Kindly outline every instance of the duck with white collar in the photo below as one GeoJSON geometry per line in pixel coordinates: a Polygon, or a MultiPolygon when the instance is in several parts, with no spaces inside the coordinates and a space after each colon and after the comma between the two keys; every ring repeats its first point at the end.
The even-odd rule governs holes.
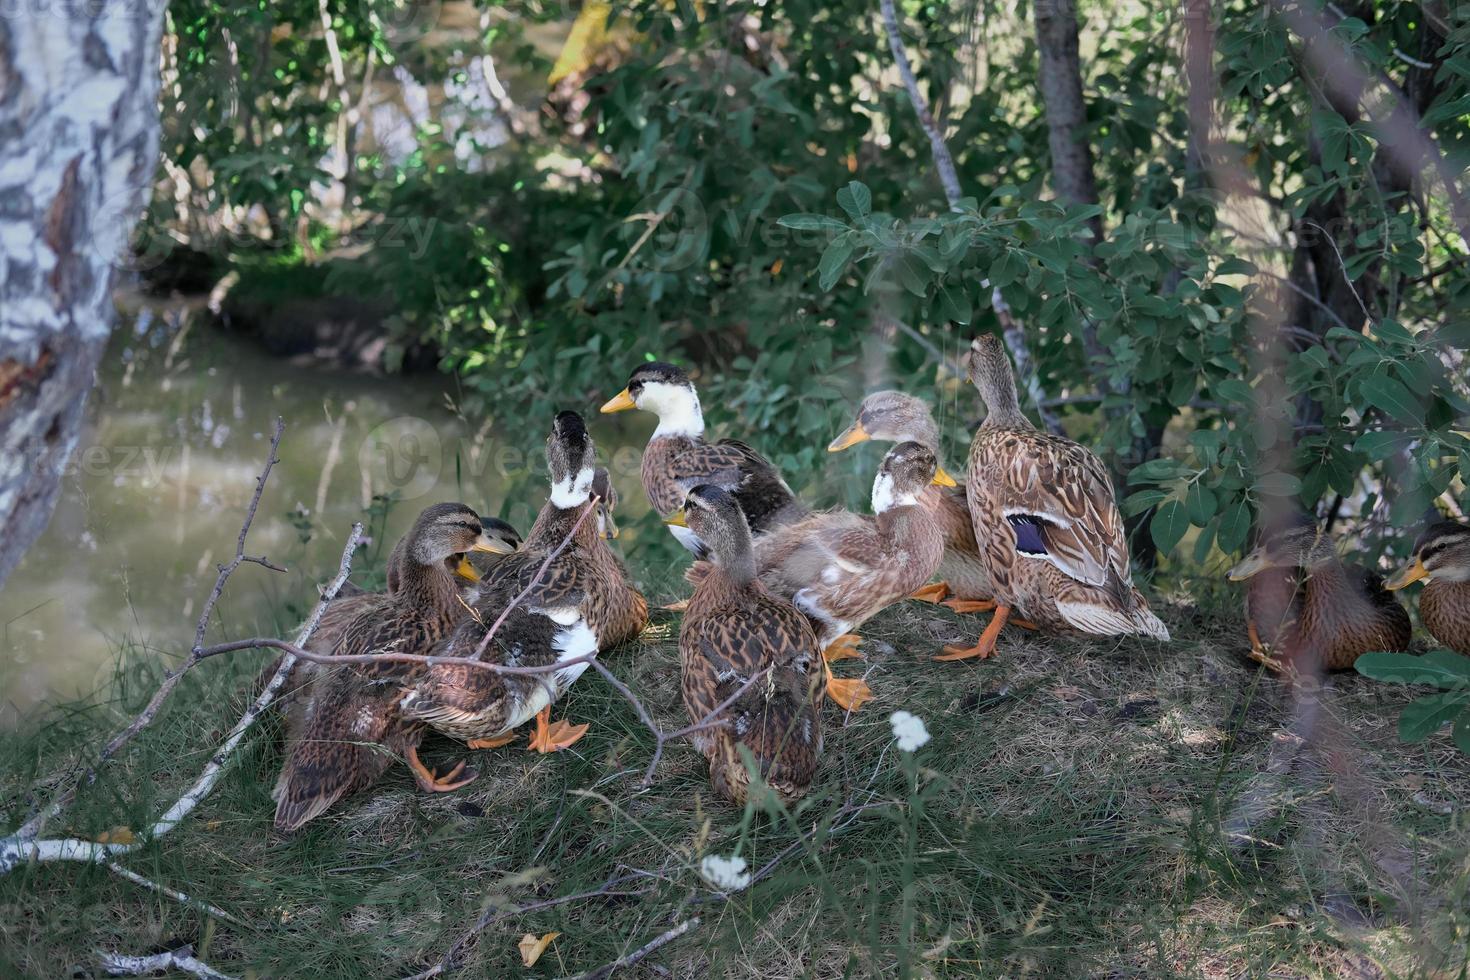
{"type": "MultiPolygon", "coordinates": [[[[713,443],[705,439],[705,424],[697,391],[686,373],[675,365],[655,361],[639,366],[631,375],[625,388],[601,407],[601,413],[613,413],[635,408],[655,414],[659,422],[651,437],[642,461],[641,478],[651,505],[664,519],[681,509],[689,490],[698,485],[715,486],[732,493],[756,538],[775,527],[801,519],[808,513],[772,463],[743,442],[728,438],[713,443]]],[[[707,557],[707,550],[696,533],[688,528],[670,525],[676,539],[699,558],[707,557]]]]}

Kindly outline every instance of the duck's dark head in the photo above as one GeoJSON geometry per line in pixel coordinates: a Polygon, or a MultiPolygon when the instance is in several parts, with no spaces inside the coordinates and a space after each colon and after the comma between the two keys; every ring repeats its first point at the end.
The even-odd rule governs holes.
{"type": "Polygon", "coordinates": [[[580,506],[589,499],[595,470],[595,447],[582,417],[577,412],[563,411],[556,416],[546,443],[548,466],[551,481],[551,503],[564,510],[580,506]]]}
{"type": "Polygon", "coordinates": [[[1423,532],[1415,543],[1412,561],[1384,584],[1391,590],[1397,590],[1421,579],[1449,582],[1470,582],[1470,526],[1453,521],[1443,520],[1432,524],[1423,532]]]}
{"type": "Polygon", "coordinates": [[[633,371],[625,388],[601,407],[601,413],[611,413],[636,408],[657,415],[660,421],[657,433],[692,435],[702,434],[704,426],[698,395],[692,382],[684,371],[675,365],[662,362],[652,362],[641,365],[633,371]]]}

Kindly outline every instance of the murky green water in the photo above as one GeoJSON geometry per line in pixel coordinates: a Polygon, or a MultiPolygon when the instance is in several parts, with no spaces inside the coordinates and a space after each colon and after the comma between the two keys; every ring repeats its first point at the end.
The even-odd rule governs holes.
{"type": "MultiPolygon", "coordinates": [[[[316,583],[331,578],[352,521],[363,519],[376,494],[396,493],[402,500],[390,510],[381,539],[386,549],[429,502],[458,499],[527,530],[545,496],[544,460],[536,455],[550,421],[469,419],[457,412],[454,379],[433,375],[381,378],[286,363],[206,325],[206,317],[148,310],[118,326],[89,402],[89,418],[51,524],[0,591],[0,724],[11,724],[47,701],[75,697],[105,686],[117,655],[143,648],[177,659],[187,653],[200,607],[213,584],[216,563],[229,559],[278,414],[288,422],[281,449],[246,547],[288,567],[285,575],[247,564],[235,574],[221,603],[212,636],[285,635],[314,599],[316,583]]],[[[636,454],[622,453],[615,477],[623,500],[624,548],[635,542],[647,504],[638,482],[636,454]]],[[[653,420],[647,426],[622,424],[617,431],[641,445],[653,420]]],[[[604,460],[618,455],[599,431],[604,460]]],[[[666,541],[653,549],[668,558],[666,541]]]]}

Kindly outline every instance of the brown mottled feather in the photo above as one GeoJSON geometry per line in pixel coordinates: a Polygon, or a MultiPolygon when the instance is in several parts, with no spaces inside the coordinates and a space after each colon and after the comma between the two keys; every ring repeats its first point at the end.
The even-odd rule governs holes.
{"type": "Polygon", "coordinates": [[[642,462],[641,478],[650,503],[661,516],[669,516],[681,506],[689,489],[698,485],[713,485],[729,491],[735,496],[754,533],[759,534],[772,527],[798,518],[807,512],[783,480],[775,466],[746,444],[730,438],[712,443],[701,438],[681,435],[660,435],[650,440],[642,462]]]}
{"type": "Polygon", "coordinates": [[[1439,581],[1433,580],[1425,584],[1419,599],[1419,613],[1425,627],[1440,643],[1457,652],[1470,655],[1470,582],[1439,581]]]}
{"type": "Polygon", "coordinates": [[[721,797],[740,805],[748,795],[749,773],[739,754],[741,746],[749,752],[766,782],[787,802],[804,795],[814,780],[822,747],[818,706],[823,682],[817,638],[807,620],[791,604],[771,594],[757,580],[744,587],[735,586],[718,568],[712,568],[691,597],[680,632],[681,691],[690,722],[699,722],[755,675],[764,674],[725,713],[730,723],[697,735],[695,741],[710,761],[712,786],[721,797]]]}

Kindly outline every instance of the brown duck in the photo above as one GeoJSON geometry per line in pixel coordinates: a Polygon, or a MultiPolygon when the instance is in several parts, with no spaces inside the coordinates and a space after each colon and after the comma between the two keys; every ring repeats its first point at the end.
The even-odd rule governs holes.
{"type": "MultiPolygon", "coordinates": [[[[858,636],[853,632],[885,607],[908,596],[931,577],[943,556],[944,538],[932,512],[920,502],[920,496],[929,485],[951,486],[953,482],[939,467],[932,451],[912,441],[891,448],[881,463],[872,488],[872,516],[841,510],[819,512],[772,530],[755,540],[755,559],[762,583],[773,593],[794,603],[810,620],[821,644],[824,664],[857,655],[858,636]]],[[[864,681],[831,678],[830,673],[826,693],[844,709],[857,710],[872,694],[864,681]]],[[[708,566],[698,562],[686,576],[697,585],[708,566]]]]}
{"type": "Polygon", "coordinates": [[[709,759],[711,784],[719,797],[743,805],[749,794],[750,772],[739,754],[742,747],[749,753],[763,779],[784,802],[804,796],[814,780],[823,748],[819,707],[824,675],[818,640],[807,618],[786,600],[769,592],[758,577],[750,530],[736,497],[721,488],[703,486],[690,490],[681,518],[706,546],[712,563],[696,587],[683,619],[679,639],[682,697],[691,723],[700,723],[729,698],[736,698],[722,715],[726,723],[694,734],[695,746],[709,759]]]}
{"type": "MultiPolygon", "coordinates": [[[[286,758],[272,796],[277,800],[276,828],[291,833],[320,814],[343,796],[374,783],[396,755],[407,762],[421,788],[427,791],[446,791],[464,785],[471,777],[459,779],[463,764],[442,779],[424,766],[416,755],[424,726],[403,718],[399,709],[402,684],[422,672],[420,665],[396,663],[345,665],[318,672],[301,709],[288,733],[286,758]]],[[[465,611],[456,579],[448,564],[454,556],[476,551],[499,551],[502,546],[485,535],[478,514],[461,503],[430,506],[417,519],[400,554],[397,590],[390,594],[360,596],[358,614],[342,626],[331,651],[339,655],[394,653],[427,654],[465,611]]]]}
{"type": "MultiPolygon", "coordinates": [[[[716,485],[733,493],[753,533],[758,536],[771,528],[801,518],[808,510],[799,502],[774,465],[744,443],[729,438],[711,443],[704,438],[705,426],[698,394],[685,372],[672,364],[650,362],[635,369],[624,389],[600,407],[603,414],[636,408],[655,414],[659,420],[643,457],[641,472],[643,485],[653,509],[665,519],[681,507],[688,489],[696,485],[716,485]]],[[[698,557],[704,556],[696,534],[686,527],[670,526],[675,538],[698,557]]]]}
{"type": "Polygon", "coordinates": [[[1012,368],[1001,340],[985,334],[972,342],[968,373],[988,412],[975,434],[970,450],[967,498],[976,540],[989,575],[997,605],[992,620],[974,647],[947,647],[941,661],[991,656],[1000,632],[1013,612],[1043,629],[1101,635],[1140,634],[1168,641],[1168,631],[1133,584],[1123,525],[1107,471],[1096,455],[1073,440],[1037,430],[1020,410],[1012,368]]]}
{"type": "MultiPolygon", "coordinates": [[[[572,411],[558,414],[546,447],[552,490],[521,550],[497,563],[483,581],[472,612],[437,649],[438,655],[481,658],[504,666],[534,667],[590,657],[637,636],[648,622],[647,604],[606,542],[607,526],[601,503],[613,496],[606,470],[595,470],[595,448],[581,417],[572,411]],[[490,628],[504,614],[506,618],[482,654],[478,653],[490,628]],[[583,517],[588,507],[599,509],[596,517],[583,517]]],[[[497,747],[513,741],[516,728],[535,717],[536,728],[529,747],[545,753],[569,747],[584,735],[588,726],[550,720],[550,708],[589,667],[584,661],[542,674],[506,674],[455,664],[435,665],[418,678],[403,699],[404,716],[423,722],[478,749],[497,747]]]]}
{"type": "MultiPolygon", "coordinates": [[[[960,613],[990,612],[995,608],[987,568],[979,553],[967,500],[966,480],[961,479],[955,487],[932,486],[925,489],[920,500],[932,510],[944,536],[945,552],[937,573],[940,581],[921,587],[911,598],[943,604],[960,613]]],[[[913,441],[928,448],[941,460],[939,430],[927,405],[918,398],[898,391],[889,390],[872,393],[861,402],[856,420],[828,446],[828,452],[837,452],[867,440],[895,443],[913,441]]]]}
{"type": "Polygon", "coordinates": [[[1453,521],[1446,520],[1433,523],[1415,543],[1412,562],[1389,580],[1384,587],[1390,590],[1397,590],[1422,579],[1427,580],[1420,594],[1418,608],[1424,627],[1441,643],[1458,653],[1470,655],[1470,526],[1453,521]]]}
{"type": "Polygon", "coordinates": [[[1292,674],[1311,673],[1318,669],[1339,670],[1349,669],[1361,654],[1372,651],[1404,651],[1410,643],[1412,630],[1408,614],[1384,587],[1382,578],[1377,573],[1342,563],[1330,538],[1310,523],[1267,534],[1256,548],[1226,574],[1233,581],[1253,580],[1260,575],[1273,575],[1260,589],[1248,592],[1248,631],[1253,631],[1251,656],[1277,671],[1292,674]]]}

